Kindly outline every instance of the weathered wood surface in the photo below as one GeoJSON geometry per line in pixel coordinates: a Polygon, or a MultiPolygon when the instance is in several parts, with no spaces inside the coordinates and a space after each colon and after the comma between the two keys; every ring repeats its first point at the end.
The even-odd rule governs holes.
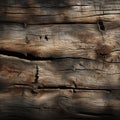
{"type": "Polygon", "coordinates": [[[1,66],[0,70],[0,74],[1,82],[5,85],[11,85],[22,84],[31,85],[33,88],[35,82],[37,87],[44,88],[70,88],[77,89],[75,88],[98,89],[119,89],[120,87],[120,64],[116,63],[105,63],[88,60],[82,59],[68,59],[58,60],[37,61],[33,61],[33,62],[12,57],[9,57],[1,55],[0,58],[0,66],[1,66]]]}
{"type": "Polygon", "coordinates": [[[28,119],[70,119],[75,119],[79,118],[83,119],[110,119],[114,120],[115,117],[119,119],[120,105],[120,95],[119,67],[119,63],[105,63],[82,59],[73,59],[53,60],[31,61],[9,56],[1,55],[0,58],[0,67],[1,65],[0,72],[0,102],[1,108],[0,106],[1,114],[0,116],[3,120],[4,116],[9,119],[13,119],[25,117],[28,119]]]}
{"type": "Polygon", "coordinates": [[[120,101],[119,93],[120,91],[115,90],[115,91],[95,90],[78,90],[74,92],[73,91],[69,89],[65,90],[57,89],[41,89],[40,88],[39,93],[36,94],[25,88],[24,87],[20,89],[19,86],[13,89],[12,88],[0,93],[0,100],[1,104],[0,105],[0,109],[2,109],[0,116],[3,120],[6,116],[6,118],[16,120],[16,118],[21,119],[28,119],[33,120],[33,119],[37,120],[46,119],[57,119],[61,120],[71,119],[73,120],[83,118],[94,120],[99,119],[99,120],[104,118],[109,119],[115,120],[116,116],[120,117],[119,116],[120,101]]]}
{"type": "Polygon", "coordinates": [[[0,0],[0,21],[22,22],[28,23],[28,24],[55,23],[61,23],[75,22],[85,22],[92,23],[96,22],[96,20],[100,18],[107,21],[115,21],[119,22],[120,16],[120,1],[118,0],[58,0],[60,1],[56,0],[0,0]]]}
{"type": "Polygon", "coordinates": [[[120,120],[120,20],[120,0],[0,0],[0,119],[14,120],[19,119],[44,120],[48,119],[55,120],[68,120],[82,119],[100,120],[105,119],[120,120]]]}
{"type": "Polygon", "coordinates": [[[92,59],[95,60],[100,57],[102,58],[105,57],[105,61],[112,62],[118,62],[120,61],[119,56],[120,58],[120,43],[119,39],[120,33],[120,24],[110,23],[106,22],[108,23],[103,23],[106,25],[104,25],[106,30],[104,31],[99,30],[99,25],[97,24],[80,24],[60,25],[30,25],[25,28],[22,24],[1,24],[0,27],[0,47],[1,53],[7,51],[11,52],[20,53],[29,58],[30,59],[32,59],[31,56],[38,58],[63,58],[68,57],[92,59]],[[96,51],[98,48],[99,52],[97,53],[96,51]],[[103,57],[99,54],[102,53],[103,57]],[[105,51],[103,46],[105,46],[105,51]]]}

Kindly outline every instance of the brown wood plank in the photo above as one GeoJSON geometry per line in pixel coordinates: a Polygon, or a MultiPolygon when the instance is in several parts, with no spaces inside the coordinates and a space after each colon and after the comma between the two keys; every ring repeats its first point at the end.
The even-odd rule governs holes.
{"type": "Polygon", "coordinates": [[[70,57],[79,58],[83,58],[102,61],[103,60],[109,62],[120,62],[120,45],[119,40],[120,32],[120,25],[119,23],[109,22],[103,22],[105,28],[104,29],[106,30],[100,30],[103,28],[100,28],[99,24],[76,24],[62,25],[64,24],[58,25],[30,25],[26,27],[25,27],[21,24],[1,24],[0,27],[0,52],[3,53],[11,52],[11,54],[18,53],[24,54],[22,55],[27,58],[31,58],[33,56],[34,59],[45,58],[61,58],[70,57]]]}
{"type": "Polygon", "coordinates": [[[0,0],[0,120],[17,120],[21,119],[32,120],[81,120],[102,120],[106,119],[111,120],[120,120],[120,39],[120,0],[0,0]]]}
{"type": "Polygon", "coordinates": [[[84,59],[62,59],[57,60],[31,61],[21,59],[13,57],[0,55],[0,67],[1,65],[0,72],[0,77],[1,87],[3,86],[8,87],[14,85],[19,85],[26,84],[26,88],[29,85],[34,88],[36,89],[37,87],[40,88],[68,88],[75,89],[79,88],[84,89],[119,89],[120,87],[120,80],[119,82],[120,76],[120,64],[118,63],[106,63],[100,62],[84,59]]]}
{"type": "Polygon", "coordinates": [[[120,104],[120,96],[119,98],[120,91],[116,90],[111,92],[102,90],[90,90],[92,91],[85,90],[81,90],[74,92],[68,89],[69,90],[63,89],[65,90],[59,89],[40,89],[38,94],[35,94],[28,89],[24,88],[25,89],[21,89],[18,87],[14,87],[0,93],[0,103],[1,101],[0,107],[1,115],[0,113],[0,118],[6,119],[4,117],[4,116],[9,119],[20,119],[24,118],[29,119],[33,119],[37,120],[41,119],[45,120],[49,118],[50,119],[75,119],[73,120],[77,119],[84,118],[96,120],[106,118],[113,119],[119,118],[120,104]]]}
{"type": "Polygon", "coordinates": [[[47,1],[41,0],[27,0],[23,1],[17,0],[0,0],[0,21],[22,22],[29,24],[33,24],[52,23],[59,23],[78,22],[83,22],[93,23],[97,21],[100,17],[102,20],[109,21],[119,21],[120,17],[120,8],[119,3],[120,5],[120,0],[76,0],[59,0],[61,1],[55,0],[45,0],[47,1]]]}

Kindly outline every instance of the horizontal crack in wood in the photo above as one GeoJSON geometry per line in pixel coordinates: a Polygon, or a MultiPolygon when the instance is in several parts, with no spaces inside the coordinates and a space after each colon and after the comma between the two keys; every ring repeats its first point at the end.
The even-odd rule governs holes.
{"type": "Polygon", "coordinates": [[[72,87],[64,86],[41,86],[38,84],[33,84],[35,83],[31,84],[17,84],[9,85],[8,89],[9,88],[12,88],[17,87],[15,88],[20,87],[18,88],[22,87],[21,88],[25,87],[27,90],[27,88],[32,90],[35,91],[33,90],[37,91],[36,90],[38,91],[44,89],[52,89],[50,90],[54,89],[58,90],[56,89],[67,90],[71,90],[69,89],[76,90],[86,90],[95,91],[93,90],[97,91],[101,90],[99,91],[106,91],[111,92],[113,90],[120,90],[119,88],[111,88],[113,89],[109,88],[85,88],[81,87],[81,88],[76,86],[72,87]]]}
{"type": "MultiPolygon", "coordinates": [[[[29,53],[24,53],[26,54],[22,53],[19,53],[17,52],[4,50],[0,49],[0,55],[8,56],[12,57],[16,57],[16,58],[28,60],[33,61],[45,61],[49,60],[47,61],[51,60],[54,61],[55,60],[70,59],[79,59],[88,60],[96,62],[101,62],[101,63],[103,62],[96,60],[98,59],[94,59],[79,57],[60,57],[62,56],[56,57],[38,57],[33,55],[29,53]]],[[[118,63],[119,65],[120,62],[114,62],[110,61],[112,62],[104,61],[104,63],[118,63]]]]}

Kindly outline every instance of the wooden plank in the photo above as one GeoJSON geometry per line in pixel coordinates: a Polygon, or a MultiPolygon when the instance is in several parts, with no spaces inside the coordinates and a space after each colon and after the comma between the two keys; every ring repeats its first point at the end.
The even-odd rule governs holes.
{"type": "Polygon", "coordinates": [[[13,57],[0,55],[0,67],[1,65],[0,72],[0,77],[1,87],[6,86],[4,87],[8,87],[14,85],[19,85],[26,84],[26,88],[29,84],[33,89],[40,88],[68,88],[75,89],[79,88],[84,89],[119,89],[120,87],[120,80],[119,82],[120,76],[120,64],[118,63],[106,63],[100,62],[84,59],[62,59],[52,60],[34,61],[30,61],[13,57]]]}
{"type": "Polygon", "coordinates": [[[31,0],[10,0],[12,1],[6,0],[0,0],[0,21],[23,22],[21,23],[33,24],[52,23],[62,23],[77,22],[81,22],[85,23],[86,22],[91,23],[95,23],[100,17],[102,20],[109,21],[119,21],[120,17],[120,8],[119,3],[120,5],[120,0],[76,0],[59,0],[61,1],[55,0],[45,0],[47,1],[41,0],[35,0],[37,1],[31,0]]]}
{"type": "Polygon", "coordinates": [[[112,92],[101,90],[90,90],[92,91],[85,90],[81,90],[74,92],[72,92],[69,88],[68,90],[64,89],[50,89],[40,89],[38,94],[36,94],[32,93],[29,89],[24,88],[24,89],[18,87],[14,87],[0,93],[0,112],[1,110],[0,118],[5,119],[16,119],[16,118],[20,119],[24,118],[29,119],[34,119],[36,120],[41,119],[45,120],[49,118],[50,119],[56,119],[61,120],[59,119],[68,120],[68,119],[73,120],[83,118],[85,118],[95,120],[106,118],[113,119],[119,118],[120,106],[120,96],[119,98],[120,91],[110,91],[112,92]]]}
{"type": "Polygon", "coordinates": [[[14,59],[10,59],[6,57],[5,60],[3,56],[0,56],[0,88],[1,90],[6,88],[7,87],[8,87],[15,84],[26,84],[26,85],[30,83],[32,84],[34,81],[36,72],[36,68],[35,64],[33,65],[32,66],[31,62],[27,61],[25,63],[25,60],[19,60],[15,58],[14,59]]]}
{"type": "MultiPolygon", "coordinates": [[[[83,58],[102,61],[113,62],[120,62],[120,44],[119,40],[120,32],[120,25],[119,23],[109,22],[103,22],[105,29],[106,30],[100,30],[103,28],[100,28],[99,24],[76,24],[62,25],[64,24],[58,25],[30,25],[26,27],[25,27],[21,24],[0,24],[0,52],[6,54],[11,52],[12,55],[19,53],[21,53],[22,56],[27,58],[29,59],[50,58],[61,58],[70,57],[79,58],[83,58]]],[[[19,54],[17,55],[20,56],[19,54]]]]}

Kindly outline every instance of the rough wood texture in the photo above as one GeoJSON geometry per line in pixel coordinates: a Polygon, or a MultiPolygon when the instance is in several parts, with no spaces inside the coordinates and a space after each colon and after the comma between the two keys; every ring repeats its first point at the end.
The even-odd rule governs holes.
{"type": "Polygon", "coordinates": [[[0,0],[0,16],[1,14],[0,20],[3,21],[21,22],[30,23],[28,24],[55,23],[61,23],[75,22],[85,22],[92,23],[96,22],[96,20],[100,18],[107,21],[119,21],[120,17],[119,13],[120,13],[119,8],[120,10],[120,1],[118,0],[58,0],[60,1],[56,0],[0,0]]]}
{"type": "Polygon", "coordinates": [[[1,66],[0,70],[0,74],[1,82],[5,84],[15,85],[16,84],[27,84],[32,86],[32,83],[36,83],[36,87],[37,86],[41,88],[50,88],[48,87],[57,88],[70,88],[68,87],[75,89],[73,88],[101,89],[119,89],[120,87],[120,77],[119,79],[120,71],[120,64],[116,63],[106,63],[94,61],[83,59],[67,59],[40,61],[33,61],[33,62],[12,57],[2,56],[1,54],[0,59],[0,66],[1,66]]]}
{"type": "Polygon", "coordinates": [[[19,119],[26,118],[31,120],[32,119],[38,120],[45,119],[57,119],[61,120],[72,119],[74,120],[78,118],[80,119],[84,118],[93,120],[96,119],[102,119],[104,118],[109,119],[113,119],[117,117],[115,116],[119,116],[120,101],[119,93],[120,91],[114,90],[116,91],[110,91],[112,92],[101,90],[78,90],[74,92],[73,92],[69,89],[65,90],[57,89],[41,89],[40,88],[39,93],[36,94],[25,88],[21,89],[19,87],[17,88],[12,90],[8,90],[1,93],[0,94],[0,103],[1,101],[0,109],[2,109],[0,116],[3,120],[5,117],[14,119],[18,118],[19,119]]]}
{"type": "Polygon", "coordinates": [[[30,120],[73,120],[104,120],[102,119],[116,120],[120,120],[120,21],[120,0],[0,0],[0,120],[19,120],[23,119],[30,120]]]}
{"type": "Polygon", "coordinates": [[[102,32],[99,28],[99,24],[80,24],[60,25],[30,25],[25,28],[24,28],[22,24],[1,24],[0,27],[0,47],[1,53],[7,51],[11,52],[15,53],[19,53],[24,54],[21,56],[27,56],[29,60],[32,56],[37,59],[38,58],[61,58],[68,57],[92,59],[95,60],[99,58],[103,59],[103,57],[105,61],[112,62],[118,62],[120,61],[119,56],[120,58],[120,44],[119,40],[120,32],[120,24],[116,23],[116,27],[113,23],[105,23],[104,27],[105,27],[106,30],[102,32]],[[106,50],[103,50],[102,46],[105,46],[106,50]],[[98,49],[98,52],[95,51],[98,49]],[[108,51],[107,53],[105,52],[108,51]]]}

